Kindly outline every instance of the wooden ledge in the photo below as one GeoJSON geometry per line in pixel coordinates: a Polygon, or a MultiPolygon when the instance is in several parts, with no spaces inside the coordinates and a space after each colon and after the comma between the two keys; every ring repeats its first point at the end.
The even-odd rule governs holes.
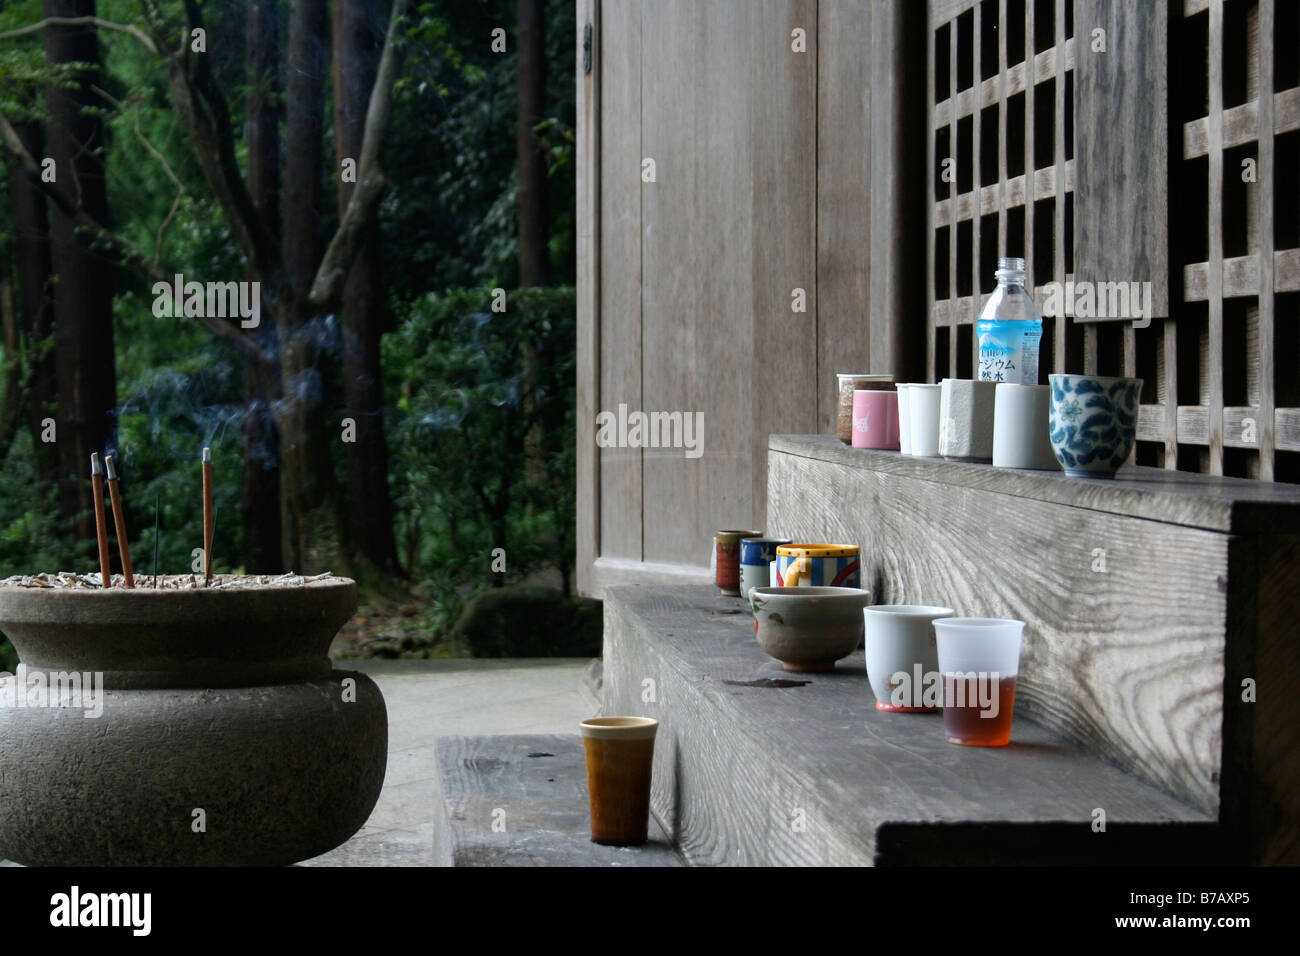
{"type": "Polygon", "coordinates": [[[609,847],[591,842],[585,759],[581,737],[576,734],[447,736],[436,739],[437,776],[435,780],[433,842],[435,864],[446,866],[611,866],[668,867],[684,865],[655,819],[650,820],[650,841],[642,847],[609,847]]]}
{"type": "Polygon", "coordinates": [[[787,674],[755,642],[752,616],[744,602],[705,586],[674,589],[611,588],[606,597],[605,712],[652,715],[661,721],[656,751],[653,809],[692,864],[849,864],[997,861],[1001,862],[1208,861],[1219,853],[1215,816],[1194,808],[1024,718],[1017,709],[1011,747],[991,749],[958,747],[945,742],[941,714],[893,714],[876,711],[860,649],[827,674],[787,674]],[[1092,830],[1098,808],[1105,812],[1106,833],[1092,830]],[[807,682],[765,686],[766,680],[807,682]]]}
{"type": "Polygon", "coordinates": [[[770,435],[769,451],[922,480],[1189,527],[1231,533],[1274,534],[1300,534],[1300,485],[1211,476],[1139,466],[1124,466],[1115,479],[1089,479],[1069,477],[1062,472],[1003,469],[984,464],[905,456],[898,452],[857,449],[845,445],[832,435],[770,435]]]}

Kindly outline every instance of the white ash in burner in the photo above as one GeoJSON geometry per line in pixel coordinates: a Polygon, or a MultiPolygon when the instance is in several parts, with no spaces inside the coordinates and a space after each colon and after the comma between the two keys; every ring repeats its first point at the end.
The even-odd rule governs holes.
{"type": "MultiPolygon", "coordinates": [[[[136,573],[134,590],[166,590],[298,587],[318,582],[342,579],[327,571],[312,575],[303,575],[290,572],[280,575],[214,574],[210,584],[205,585],[202,574],[172,575],[159,575],[156,579],[151,575],[136,573]]],[[[51,588],[69,588],[93,590],[102,590],[101,575],[97,572],[82,574],[71,572],[44,572],[34,575],[15,575],[0,580],[0,587],[51,588]]],[[[120,574],[111,576],[111,588],[126,590],[124,577],[120,574]]]]}

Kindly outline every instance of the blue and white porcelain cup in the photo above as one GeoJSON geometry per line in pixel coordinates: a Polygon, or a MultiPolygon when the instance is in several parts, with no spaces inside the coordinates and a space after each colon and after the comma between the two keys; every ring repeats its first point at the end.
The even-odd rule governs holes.
{"type": "Polygon", "coordinates": [[[1049,422],[1052,451],[1068,475],[1113,478],[1117,470],[1128,460],[1135,438],[1143,379],[1064,374],[1051,374],[1049,380],[1051,389],[1049,422]]]}

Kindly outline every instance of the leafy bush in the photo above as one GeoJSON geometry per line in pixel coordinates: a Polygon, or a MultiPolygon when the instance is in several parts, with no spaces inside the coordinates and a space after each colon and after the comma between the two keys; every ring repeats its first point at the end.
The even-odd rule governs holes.
{"type": "Polygon", "coordinates": [[[394,460],[390,478],[399,523],[398,536],[409,573],[429,580],[436,595],[447,600],[463,600],[465,584],[495,585],[546,565],[559,569],[567,586],[574,558],[574,412],[575,298],[572,287],[518,290],[507,295],[505,312],[493,312],[491,290],[467,289],[417,300],[400,329],[384,338],[383,353],[391,413],[388,424],[394,460]],[[493,572],[494,550],[503,548],[507,575],[493,572]]]}

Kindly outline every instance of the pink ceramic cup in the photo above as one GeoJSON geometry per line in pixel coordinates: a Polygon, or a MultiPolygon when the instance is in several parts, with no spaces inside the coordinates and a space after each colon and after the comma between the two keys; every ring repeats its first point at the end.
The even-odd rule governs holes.
{"type": "Polygon", "coordinates": [[[898,450],[900,446],[897,391],[857,390],[854,394],[852,446],[860,448],[898,450]]]}

